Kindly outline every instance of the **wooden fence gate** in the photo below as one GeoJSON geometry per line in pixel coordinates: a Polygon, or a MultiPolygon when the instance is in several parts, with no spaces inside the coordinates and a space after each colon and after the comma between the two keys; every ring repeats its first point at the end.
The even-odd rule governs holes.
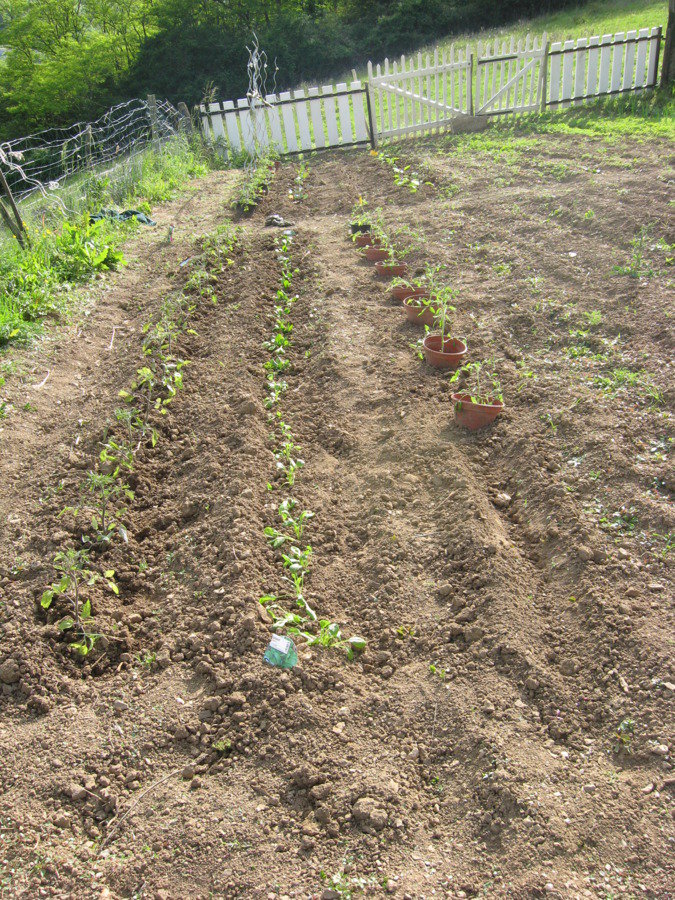
{"type": "Polygon", "coordinates": [[[540,39],[532,39],[528,33],[524,43],[522,39],[515,43],[515,38],[494,41],[491,50],[489,41],[485,46],[479,41],[477,55],[477,88],[475,115],[489,116],[528,112],[540,109],[546,88],[547,48],[546,34],[540,39]]]}
{"type": "Polygon", "coordinates": [[[416,66],[414,59],[406,60],[404,55],[390,67],[389,60],[385,58],[384,69],[378,64],[374,72],[372,63],[368,63],[369,106],[374,118],[374,131],[378,140],[434,131],[446,127],[459,116],[472,114],[472,58],[466,49],[455,50],[453,46],[448,57],[444,50],[440,57],[437,49],[432,59],[427,53],[425,61],[419,53],[416,66]]]}

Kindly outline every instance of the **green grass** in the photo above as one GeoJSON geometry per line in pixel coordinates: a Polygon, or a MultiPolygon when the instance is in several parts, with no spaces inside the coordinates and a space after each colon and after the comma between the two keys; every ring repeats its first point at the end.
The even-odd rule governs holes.
{"type": "Polygon", "coordinates": [[[519,118],[507,117],[493,122],[491,128],[482,133],[459,135],[445,135],[428,147],[433,152],[461,156],[487,156],[506,165],[519,167],[525,159],[532,165],[541,147],[536,136],[546,134],[597,139],[609,145],[622,144],[627,139],[639,142],[647,142],[655,138],[675,139],[675,98],[672,90],[663,89],[652,93],[597,101],[563,110],[519,118]]]}
{"type": "MultiPolygon", "coordinates": [[[[668,0],[591,0],[573,8],[511,23],[496,29],[487,29],[476,32],[451,35],[439,41],[406,54],[406,58],[416,57],[418,52],[433,54],[436,48],[448,51],[452,44],[462,48],[469,45],[475,53],[478,40],[485,41],[500,37],[524,38],[528,34],[541,36],[545,31],[551,42],[661,26],[665,35],[668,13],[668,0]]],[[[365,81],[367,76],[366,68],[357,71],[358,77],[365,81]]],[[[345,74],[338,81],[352,82],[351,74],[345,74]]]]}
{"type": "Polygon", "coordinates": [[[113,205],[141,208],[149,213],[151,204],[168,200],[190,179],[206,174],[218,162],[198,145],[191,145],[185,138],[177,138],[160,151],[149,150],[124,167],[114,180],[108,175],[81,175],[60,190],[60,196],[72,212],[67,215],[52,206],[42,209],[38,200],[21,206],[29,236],[29,244],[23,251],[9,232],[0,232],[0,350],[8,344],[26,341],[38,332],[46,317],[62,315],[73,306],[72,286],[85,282],[93,276],[125,264],[119,248],[136,224],[103,221],[90,225],[89,212],[113,205]]]}

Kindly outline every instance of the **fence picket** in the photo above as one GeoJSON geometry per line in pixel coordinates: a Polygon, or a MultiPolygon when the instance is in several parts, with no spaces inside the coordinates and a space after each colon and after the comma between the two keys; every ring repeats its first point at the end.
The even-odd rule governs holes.
{"type": "Polygon", "coordinates": [[[286,143],[288,152],[298,152],[298,147],[297,136],[294,112],[291,104],[282,102],[291,99],[290,92],[282,92],[279,96],[282,103],[281,108],[281,115],[283,123],[286,143]]]}
{"type": "MultiPolygon", "coordinates": [[[[399,128],[399,99],[398,95],[393,95],[393,100],[392,104],[393,110],[392,131],[399,128]]],[[[393,59],[392,66],[392,77],[395,83],[398,83],[399,71],[397,61],[393,59]]]]}
{"type": "MultiPolygon", "coordinates": [[[[527,99],[527,104],[528,108],[538,108],[538,99],[537,92],[540,75],[538,66],[533,66],[530,75],[530,86],[529,95],[527,99]]],[[[544,35],[540,46],[537,46],[537,40],[536,35],[533,39],[533,53],[537,51],[541,54],[541,52],[545,42],[545,35],[544,35]]],[[[540,59],[539,66],[541,66],[542,62],[540,59]]]]}
{"type": "MultiPolygon", "coordinates": [[[[422,97],[422,76],[419,74],[423,68],[422,56],[421,52],[418,52],[417,67],[417,93],[418,97],[422,97]]],[[[417,123],[421,126],[423,122],[424,110],[420,99],[417,102],[417,123]]],[[[420,127],[419,131],[422,132],[422,128],[420,127]]]]}
{"type": "Polygon", "coordinates": [[[276,95],[268,95],[264,98],[267,105],[267,112],[271,137],[271,143],[280,153],[284,153],[284,148],[283,137],[281,129],[276,95]]]}
{"type": "Polygon", "coordinates": [[[301,89],[293,92],[294,99],[302,101],[293,105],[297,120],[300,140],[299,142],[301,150],[309,149],[313,147],[309,123],[307,105],[305,91],[301,89]]]}
{"type": "MultiPolygon", "coordinates": [[[[614,43],[613,48],[613,57],[611,81],[611,93],[617,93],[620,89],[625,52],[626,47],[625,43],[614,43]]],[[[625,38],[625,34],[621,32],[614,35],[614,40],[623,42],[625,38]]]]}
{"type": "Polygon", "coordinates": [[[649,43],[649,61],[647,85],[652,86],[656,84],[658,60],[658,52],[660,37],[660,28],[653,28],[651,32],[652,38],[649,43]]]}
{"type": "Polygon", "coordinates": [[[326,144],[323,119],[320,100],[318,87],[310,87],[308,90],[310,113],[312,124],[315,147],[319,149],[324,148],[326,144]]]}
{"type": "MultiPolygon", "coordinates": [[[[353,81],[350,86],[353,92],[352,97],[355,139],[358,142],[368,142],[368,131],[366,125],[364,108],[363,103],[363,93],[361,89],[361,85],[359,81],[353,81]]],[[[350,97],[347,97],[348,102],[350,97]]]]}
{"type": "MultiPolygon", "coordinates": [[[[408,123],[407,100],[405,96],[403,98],[403,128],[407,131],[408,127],[408,123]]],[[[405,76],[406,70],[405,61],[405,57],[403,54],[401,57],[401,69],[403,77],[402,82],[403,86],[406,87],[406,80],[405,76]]]]}
{"type": "Polygon", "coordinates": [[[332,85],[325,85],[322,89],[322,100],[328,135],[329,146],[334,146],[339,143],[338,136],[337,118],[335,102],[335,98],[330,95],[334,94],[332,85]]]}
{"type": "MultiPolygon", "coordinates": [[[[386,130],[384,112],[384,98],[382,89],[378,85],[377,98],[377,106],[376,119],[380,122],[379,129],[383,134],[386,130]]],[[[379,80],[382,75],[381,67],[378,62],[376,69],[376,76],[379,80]]]]}
{"type": "MultiPolygon", "coordinates": [[[[439,100],[439,92],[440,88],[439,77],[439,62],[438,49],[436,46],[434,54],[434,67],[436,71],[435,78],[435,84],[434,99],[439,100]]],[[[440,121],[441,116],[439,107],[436,107],[436,124],[440,121]]]]}
{"type": "Polygon", "coordinates": [[[577,40],[576,45],[578,49],[576,55],[576,63],[573,99],[584,98],[586,94],[586,76],[587,46],[587,42],[585,38],[581,38],[577,40]]]}
{"type": "Polygon", "coordinates": [[[560,93],[561,54],[562,48],[562,43],[556,42],[550,46],[550,62],[549,89],[550,103],[557,105],[559,101],[560,93]]]}
{"type": "Polygon", "coordinates": [[[607,34],[602,36],[601,42],[600,61],[600,73],[598,89],[598,93],[602,95],[608,92],[611,67],[612,47],[612,35],[607,34]]]}
{"type": "Polygon", "coordinates": [[[234,111],[234,105],[233,101],[226,101],[222,104],[224,113],[225,125],[229,142],[236,152],[241,151],[241,144],[237,122],[237,117],[236,113],[230,111],[234,111]]]}
{"type": "Polygon", "coordinates": [[[343,144],[351,144],[354,142],[351,124],[351,113],[349,99],[346,93],[347,89],[346,83],[338,83],[336,87],[338,94],[337,100],[339,113],[341,139],[343,144]]]}
{"type": "Polygon", "coordinates": [[[213,133],[213,138],[217,140],[225,138],[225,132],[223,126],[223,121],[221,109],[221,104],[216,102],[209,103],[210,120],[213,133]]]}
{"type": "Polygon", "coordinates": [[[246,151],[251,154],[255,153],[256,147],[255,132],[249,108],[248,99],[242,98],[237,101],[238,118],[241,134],[242,143],[246,151]]]}
{"type": "Polygon", "coordinates": [[[595,36],[589,39],[588,66],[588,79],[586,89],[586,94],[589,98],[596,94],[598,85],[599,38],[595,36]]]}
{"type": "Polygon", "coordinates": [[[634,71],[637,31],[629,31],[626,36],[628,43],[626,44],[622,87],[622,91],[630,90],[633,84],[634,76],[634,71]]]}
{"type": "MultiPolygon", "coordinates": [[[[394,97],[392,94],[387,94],[386,98],[387,116],[387,120],[389,124],[389,130],[393,130],[393,112],[392,108],[394,97]]],[[[384,65],[384,74],[386,78],[390,71],[388,58],[385,58],[384,65]]],[[[383,113],[383,126],[385,126],[385,119],[383,113]]]]}
{"type": "Polygon", "coordinates": [[[649,35],[649,29],[643,27],[638,34],[638,39],[636,64],[635,79],[635,88],[640,88],[645,84],[646,78],[646,62],[649,43],[648,39],[649,35]]]}
{"type": "Polygon", "coordinates": [[[572,96],[573,82],[573,77],[574,53],[572,52],[574,47],[574,41],[565,41],[563,51],[562,96],[562,101],[564,105],[568,105],[572,96]]]}

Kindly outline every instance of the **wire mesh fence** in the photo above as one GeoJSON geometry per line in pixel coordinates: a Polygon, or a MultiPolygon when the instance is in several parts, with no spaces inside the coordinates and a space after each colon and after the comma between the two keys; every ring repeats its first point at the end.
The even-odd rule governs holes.
{"type": "Polygon", "coordinates": [[[48,129],[28,136],[0,143],[0,166],[23,214],[55,207],[77,213],[95,181],[107,180],[114,186],[119,185],[118,193],[123,196],[124,187],[140,167],[142,154],[150,148],[160,149],[187,127],[190,120],[187,108],[180,112],[169,103],[149,96],[148,100],[133,99],[112,108],[94,122],[78,123],[68,127],[48,129]]]}

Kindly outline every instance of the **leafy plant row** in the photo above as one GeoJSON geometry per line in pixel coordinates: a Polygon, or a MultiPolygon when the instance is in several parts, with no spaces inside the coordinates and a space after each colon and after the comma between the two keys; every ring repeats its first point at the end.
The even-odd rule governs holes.
{"type": "MultiPolygon", "coordinates": [[[[276,242],[276,255],[281,271],[281,283],[276,295],[272,315],[272,336],[262,344],[269,355],[265,363],[267,395],[265,403],[273,429],[271,439],[275,442],[274,457],[283,495],[277,507],[278,523],[265,528],[265,536],[270,546],[276,553],[282,568],[284,588],[279,594],[265,594],[259,601],[267,610],[277,631],[301,637],[306,643],[344,651],[350,659],[365,647],[365,639],[355,636],[344,638],[339,624],[319,617],[307,598],[306,590],[312,558],[312,546],[305,542],[305,533],[314,515],[311,510],[301,508],[293,493],[297,475],[304,465],[290,425],[284,420],[281,401],[288,388],[286,377],[292,365],[288,356],[292,343],[293,325],[290,314],[298,296],[292,293],[293,278],[298,273],[291,260],[293,233],[289,229],[276,242]]],[[[268,482],[268,488],[273,491],[273,485],[268,482]]]]}
{"type": "Polygon", "coordinates": [[[113,569],[97,570],[96,561],[117,540],[128,543],[127,514],[135,495],[127,480],[135,468],[137,455],[141,447],[154,448],[159,440],[158,422],[183,386],[183,371],[189,363],[178,354],[177,342],[181,334],[195,334],[188,324],[196,305],[192,295],[209,296],[203,287],[234,262],[229,256],[238,238],[238,232],[229,223],[203,241],[201,254],[184,291],[166,300],[156,321],[147,323],[142,329],[144,336],[142,347],[143,362],[130,386],[118,394],[124,404],[115,410],[115,421],[108,423],[98,456],[80,484],[80,502],[74,506],[65,506],[58,515],[86,519],[79,546],[58,551],[52,559],[57,578],[41,596],[41,607],[46,610],[56,609],[59,616],[55,623],[58,632],[67,632],[70,651],[83,658],[90,652],[101,635],[96,629],[91,598],[85,590],[102,580],[115,594],[119,593],[113,569]]]}
{"type": "Polygon", "coordinates": [[[241,182],[239,189],[232,202],[233,207],[243,212],[248,212],[255,208],[262,197],[267,193],[270,183],[274,176],[278,155],[274,148],[269,147],[263,154],[248,161],[245,167],[244,176],[241,182]]]}

